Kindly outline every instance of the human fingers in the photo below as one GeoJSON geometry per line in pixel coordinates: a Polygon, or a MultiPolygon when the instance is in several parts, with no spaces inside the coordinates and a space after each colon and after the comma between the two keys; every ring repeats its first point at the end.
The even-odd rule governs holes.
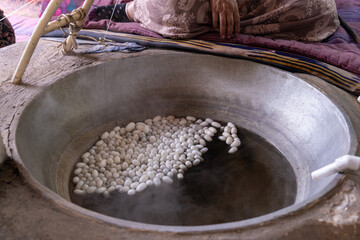
{"type": "Polygon", "coordinates": [[[238,9],[236,12],[235,10],[234,17],[234,34],[237,35],[240,33],[240,17],[238,9]]]}
{"type": "Polygon", "coordinates": [[[226,38],[226,34],[227,18],[225,12],[226,11],[223,11],[219,13],[220,30],[220,34],[221,38],[225,39],[226,38]]]}
{"type": "Polygon", "coordinates": [[[219,15],[219,13],[213,8],[212,12],[212,16],[213,24],[214,29],[218,29],[219,15]]]}
{"type": "Polygon", "coordinates": [[[226,21],[227,19],[226,26],[227,38],[231,38],[232,35],[234,31],[234,17],[232,13],[230,12],[228,12],[226,16],[226,21]]]}

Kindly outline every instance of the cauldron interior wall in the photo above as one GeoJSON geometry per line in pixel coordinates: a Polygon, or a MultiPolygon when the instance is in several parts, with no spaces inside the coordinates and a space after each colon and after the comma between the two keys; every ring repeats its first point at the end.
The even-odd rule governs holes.
{"type": "Polygon", "coordinates": [[[39,95],[25,109],[19,122],[16,134],[16,143],[20,157],[28,170],[37,181],[56,192],[66,199],[69,199],[69,180],[72,167],[82,153],[95,141],[98,134],[109,129],[116,124],[122,124],[131,121],[139,121],[159,115],[167,115],[209,117],[226,122],[230,121],[264,138],[276,147],[289,161],[295,172],[298,184],[296,203],[311,199],[315,195],[324,191],[329,185],[334,186],[340,177],[335,175],[319,182],[312,182],[309,176],[310,172],[344,154],[353,153],[355,144],[351,125],[341,110],[319,91],[297,77],[270,67],[251,62],[212,56],[176,53],[163,55],[152,55],[118,60],[73,73],[55,83],[39,95]]]}

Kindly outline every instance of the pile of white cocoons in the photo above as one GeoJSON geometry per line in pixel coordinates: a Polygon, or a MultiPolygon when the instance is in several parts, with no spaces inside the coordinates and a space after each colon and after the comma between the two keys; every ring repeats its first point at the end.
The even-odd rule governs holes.
{"type": "Polygon", "coordinates": [[[241,143],[237,135],[237,127],[229,122],[225,127],[209,118],[203,120],[190,116],[183,118],[177,118],[173,116],[162,117],[157,116],[152,119],[148,119],[143,122],[130,122],[124,127],[117,126],[112,131],[103,133],[100,140],[87,152],[82,155],[82,161],[76,164],[73,180],[75,187],[74,194],[82,196],[93,193],[103,194],[107,198],[111,192],[116,191],[130,195],[143,191],[149,186],[158,186],[163,183],[171,184],[174,178],[183,179],[186,170],[203,162],[202,154],[208,151],[205,143],[210,142],[218,130],[222,132],[220,139],[230,146],[228,151],[230,154],[236,152],[241,143]]]}

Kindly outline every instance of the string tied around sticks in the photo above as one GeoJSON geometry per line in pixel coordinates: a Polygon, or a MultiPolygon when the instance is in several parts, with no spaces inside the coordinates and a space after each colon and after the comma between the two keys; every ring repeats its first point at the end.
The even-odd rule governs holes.
{"type": "Polygon", "coordinates": [[[78,47],[76,40],[77,34],[81,29],[81,27],[77,25],[75,20],[74,19],[71,14],[61,14],[58,18],[58,19],[63,18],[65,18],[69,24],[69,29],[68,27],[69,33],[66,33],[64,29],[61,26],[60,28],[67,36],[71,36],[73,37],[68,37],[64,40],[62,44],[63,48],[63,54],[67,54],[69,51],[65,49],[67,45],[70,45],[70,53],[71,52],[75,49],[79,48],[78,47]]]}
{"type": "Polygon", "coordinates": [[[106,39],[105,37],[101,37],[98,39],[88,36],[77,34],[81,31],[81,26],[77,25],[77,24],[73,16],[74,13],[79,12],[81,15],[80,19],[77,21],[81,20],[87,16],[82,8],[79,8],[74,10],[71,14],[63,14],[58,17],[58,19],[62,18],[62,17],[66,19],[69,24],[68,31],[70,32],[66,32],[64,28],[60,28],[65,35],[68,36],[62,43],[60,46],[63,46],[63,51],[62,49],[63,54],[68,54],[78,47],[78,45],[75,38],[79,37],[84,39],[88,39],[96,42],[102,45],[106,45],[107,43],[114,42],[114,41],[106,39]],[[69,44],[70,44],[70,48],[65,47],[69,44]]]}

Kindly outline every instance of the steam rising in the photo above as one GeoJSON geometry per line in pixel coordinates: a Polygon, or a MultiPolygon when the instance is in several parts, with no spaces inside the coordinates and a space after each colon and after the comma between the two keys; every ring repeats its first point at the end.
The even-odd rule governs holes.
{"type": "MultiPolygon", "coordinates": [[[[122,193],[113,194],[107,199],[101,195],[93,194],[83,197],[72,195],[72,201],[86,208],[111,216],[123,219],[153,224],[189,226],[213,224],[237,221],[263,215],[290,205],[295,202],[296,192],[296,181],[294,172],[288,162],[274,147],[264,140],[242,128],[239,135],[244,144],[235,154],[228,154],[224,143],[216,138],[208,145],[209,151],[203,155],[205,161],[199,165],[192,168],[186,172],[182,181],[175,179],[173,184],[163,184],[158,187],[151,186],[141,193],[132,196],[122,193]]],[[[69,191],[73,190],[72,183],[69,191]]]]}

